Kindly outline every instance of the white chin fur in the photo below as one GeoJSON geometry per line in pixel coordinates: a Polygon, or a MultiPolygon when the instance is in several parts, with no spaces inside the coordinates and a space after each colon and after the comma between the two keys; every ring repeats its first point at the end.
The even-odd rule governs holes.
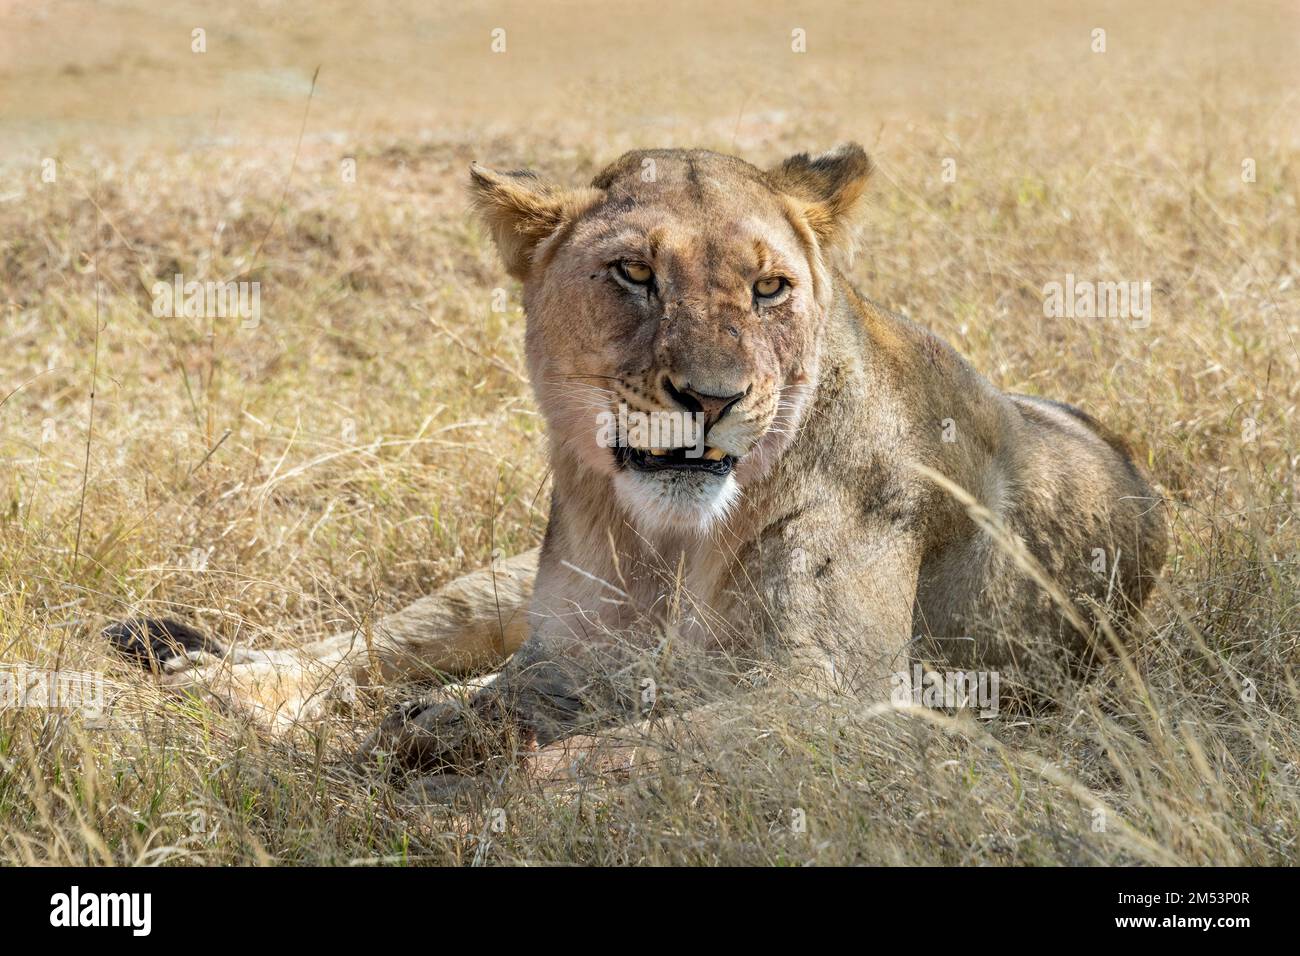
{"type": "Polygon", "coordinates": [[[664,533],[706,535],[716,523],[724,519],[740,496],[740,489],[733,473],[721,479],[704,474],[664,471],[652,473],[637,472],[625,469],[614,475],[615,496],[635,525],[646,535],[656,536],[664,533]]]}

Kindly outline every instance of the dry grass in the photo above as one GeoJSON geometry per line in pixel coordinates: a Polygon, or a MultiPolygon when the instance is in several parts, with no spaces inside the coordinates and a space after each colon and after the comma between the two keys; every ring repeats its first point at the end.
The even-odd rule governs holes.
{"type": "Polygon", "coordinates": [[[272,3],[224,13],[73,3],[40,10],[1,3],[0,332],[0,661],[107,673],[120,693],[107,728],[45,710],[0,711],[0,862],[89,862],[1090,863],[1285,864],[1300,859],[1300,691],[1297,687],[1297,270],[1296,11],[1285,4],[1211,9],[1004,5],[997,13],[830,5],[767,13],[733,10],[482,7],[459,18],[393,4],[371,25],[348,4],[303,24],[272,3]],[[175,613],[259,643],[287,643],[396,608],[460,572],[537,543],[546,521],[544,438],[522,374],[522,315],[491,311],[493,288],[515,293],[465,209],[462,181],[471,158],[579,181],[629,146],[704,145],[765,162],[852,136],[866,143],[881,167],[853,278],[866,293],[936,329],[1003,388],[1070,399],[1137,441],[1166,498],[1174,534],[1164,585],[1149,608],[1132,675],[1117,665],[1043,715],[983,722],[807,703],[777,689],[732,703],[722,730],[665,736],[663,759],[628,777],[546,786],[509,773],[470,795],[455,814],[419,806],[406,791],[355,775],[340,757],[375,716],[371,704],[312,733],[278,741],[191,702],[165,700],[99,646],[98,626],[132,612],[175,613]],[[147,286],[178,271],[200,279],[241,274],[262,284],[262,324],[153,317],[147,286]],[[1113,320],[1044,320],[1041,287],[1066,275],[1153,282],[1156,316],[1145,330],[1113,320]],[[320,63],[321,81],[287,188],[312,70],[320,63]],[[487,30],[507,26],[510,52],[492,58],[487,30]],[[210,53],[189,53],[189,29],[207,23],[210,53]],[[1108,28],[1108,53],[1088,50],[1091,27],[1108,28]],[[794,26],[808,29],[809,53],[788,52],[794,26]],[[59,158],[57,182],[41,182],[39,159],[59,158]],[[341,182],[343,156],[357,157],[358,182],[341,182]],[[943,158],[956,159],[956,182],[942,181],[943,158]]]}

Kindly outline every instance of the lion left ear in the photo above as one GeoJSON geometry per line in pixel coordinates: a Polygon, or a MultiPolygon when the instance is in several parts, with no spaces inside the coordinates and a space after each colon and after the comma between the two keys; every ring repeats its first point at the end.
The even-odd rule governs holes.
{"type": "Polygon", "coordinates": [[[803,153],[792,156],[767,173],[769,183],[775,189],[804,202],[804,216],[822,246],[835,246],[844,239],[853,220],[853,214],[864,193],[873,168],[871,160],[859,144],[850,141],[828,152],[813,156],[803,153]]]}
{"type": "Polygon", "coordinates": [[[528,170],[501,172],[473,163],[470,168],[472,194],[478,213],[488,227],[508,272],[517,279],[525,280],[533,264],[535,251],[540,244],[598,198],[601,194],[593,189],[568,190],[547,182],[528,170]]]}

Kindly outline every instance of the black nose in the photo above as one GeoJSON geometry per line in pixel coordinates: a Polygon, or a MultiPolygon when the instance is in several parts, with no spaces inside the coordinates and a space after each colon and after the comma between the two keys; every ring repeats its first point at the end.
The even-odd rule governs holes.
{"type": "Polygon", "coordinates": [[[674,400],[691,412],[705,415],[705,429],[711,427],[724,417],[736,403],[746,396],[748,390],[728,395],[719,396],[701,392],[690,387],[689,382],[678,389],[669,378],[664,379],[664,388],[674,400]]]}

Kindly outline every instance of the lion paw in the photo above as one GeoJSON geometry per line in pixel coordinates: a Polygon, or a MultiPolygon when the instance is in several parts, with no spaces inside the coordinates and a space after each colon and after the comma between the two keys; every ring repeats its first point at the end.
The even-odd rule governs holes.
{"type": "Polygon", "coordinates": [[[492,695],[481,694],[470,700],[442,695],[430,695],[398,706],[391,711],[360,748],[358,757],[366,762],[386,757],[398,769],[427,773],[477,773],[495,760],[516,758],[533,747],[527,734],[492,695]]]}

